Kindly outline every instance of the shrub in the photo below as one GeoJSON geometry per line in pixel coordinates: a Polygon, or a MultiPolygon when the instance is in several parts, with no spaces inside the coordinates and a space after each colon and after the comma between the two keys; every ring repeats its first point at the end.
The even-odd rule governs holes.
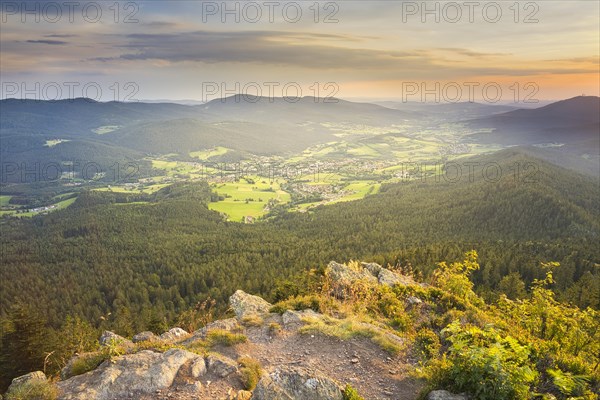
{"type": "Polygon", "coordinates": [[[50,382],[46,380],[30,380],[10,390],[6,396],[7,400],[56,400],[58,393],[56,387],[50,382]]]}
{"type": "Polygon", "coordinates": [[[299,311],[307,309],[311,309],[317,312],[323,312],[323,307],[322,307],[324,299],[317,295],[309,295],[297,296],[284,301],[278,303],[272,307],[270,311],[281,314],[288,310],[294,310],[299,311]]]}
{"type": "Polygon", "coordinates": [[[245,343],[247,341],[247,337],[243,334],[235,333],[220,329],[213,329],[208,333],[207,338],[208,343],[210,347],[218,345],[230,346],[241,343],[245,343]]]}
{"type": "Polygon", "coordinates": [[[456,262],[449,265],[445,262],[438,263],[438,267],[433,274],[433,282],[437,287],[442,288],[451,294],[472,304],[481,305],[482,301],[473,291],[473,283],[468,279],[471,272],[478,270],[480,265],[477,262],[478,254],[474,251],[470,251],[465,254],[465,258],[463,262],[456,262]]]}
{"type": "Polygon", "coordinates": [[[127,353],[127,347],[120,341],[115,338],[111,338],[103,347],[101,352],[106,353],[109,359],[120,356],[127,353]]]}
{"type": "Polygon", "coordinates": [[[498,331],[489,327],[484,330],[474,327],[462,327],[456,320],[442,331],[450,343],[447,359],[442,365],[434,363],[432,368],[439,368],[431,374],[438,381],[433,383],[456,392],[467,392],[479,400],[501,400],[524,399],[530,398],[530,388],[537,378],[537,373],[529,360],[530,354],[529,349],[510,336],[501,336],[498,331]]]}
{"type": "Polygon", "coordinates": [[[109,358],[108,353],[99,351],[101,352],[96,352],[83,354],[75,359],[74,359],[68,372],[64,379],[66,379],[70,377],[80,375],[93,370],[97,368],[101,363],[109,358]]]}
{"type": "Polygon", "coordinates": [[[573,396],[577,396],[580,398],[587,398],[591,394],[588,390],[589,377],[581,375],[575,375],[571,373],[562,371],[558,369],[550,369],[546,372],[552,377],[553,383],[563,395],[573,396]]]}
{"type": "Polygon", "coordinates": [[[345,387],[343,394],[343,399],[346,400],[364,400],[364,398],[358,394],[358,392],[351,385],[347,384],[345,387]]]}
{"type": "Polygon", "coordinates": [[[245,389],[251,391],[255,388],[259,380],[262,375],[262,370],[260,364],[255,360],[249,357],[245,356],[238,359],[238,363],[241,365],[240,371],[242,378],[243,384],[245,389]]]}
{"type": "Polygon", "coordinates": [[[422,329],[417,332],[415,340],[415,349],[420,358],[424,360],[428,360],[438,357],[441,346],[440,340],[436,334],[432,330],[428,329],[422,329]]]}

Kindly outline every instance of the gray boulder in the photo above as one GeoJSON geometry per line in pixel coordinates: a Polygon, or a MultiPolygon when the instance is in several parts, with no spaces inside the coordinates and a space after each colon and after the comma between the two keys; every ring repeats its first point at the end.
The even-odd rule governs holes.
{"type": "Polygon", "coordinates": [[[216,321],[209,323],[204,327],[194,332],[193,335],[194,338],[198,338],[205,339],[209,331],[217,329],[228,331],[232,331],[239,330],[241,327],[237,319],[235,318],[229,318],[225,319],[216,321]]]}
{"type": "Polygon", "coordinates": [[[369,263],[363,262],[360,264],[374,276],[378,276],[379,273],[382,268],[382,266],[376,263],[369,263]]]}
{"type": "Polygon", "coordinates": [[[190,369],[190,375],[195,378],[199,378],[201,376],[205,375],[207,371],[206,363],[204,359],[204,358],[199,357],[192,362],[190,369]]]}
{"type": "Polygon", "coordinates": [[[304,324],[303,318],[312,317],[318,318],[322,317],[322,314],[318,313],[311,309],[305,309],[307,310],[299,311],[287,310],[282,316],[282,321],[284,326],[288,327],[292,325],[299,324],[304,324]]]}
{"type": "Polygon", "coordinates": [[[331,261],[326,269],[326,274],[331,278],[333,282],[343,284],[350,284],[355,281],[360,280],[365,280],[373,283],[377,283],[377,280],[373,274],[368,269],[364,268],[361,270],[354,269],[346,265],[331,261]]]}
{"type": "Polygon", "coordinates": [[[130,347],[134,344],[131,341],[111,331],[104,331],[99,339],[99,342],[101,346],[117,345],[121,345],[126,347],[130,347]]]}
{"type": "Polygon", "coordinates": [[[175,327],[164,333],[159,336],[161,340],[173,342],[184,338],[189,335],[189,333],[181,328],[177,327],[175,327]]]}
{"type": "Polygon", "coordinates": [[[38,380],[39,381],[45,381],[48,379],[42,371],[35,371],[24,375],[14,378],[11,383],[6,393],[8,393],[20,386],[30,382],[38,380]]]}
{"type": "Polygon", "coordinates": [[[146,341],[156,340],[159,338],[152,332],[148,331],[144,331],[137,334],[132,337],[132,342],[135,343],[146,341]]]}
{"type": "Polygon", "coordinates": [[[467,396],[463,394],[454,394],[445,390],[437,390],[430,392],[427,397],[427,400],[468,400],[467,396]]]}
{"type": "Polygon", "coordinates": [[[207,368],[209,372],[216,375],[221,378],[223,378],[235,372],[237,372],[238,368],[238,364],[234,361],[224,356],[209,355],[206,359],[207,368]]]}
{"type": "Polygon", "coordinates": [[[192,335],[179,343],[183,345],[188,345],[198,340],[203,340],[207,338],[209,332],[216,329],[228,331],[238,331],[241,327],[237,319],[235,318],[229,318],[227,319],[219,320],[209,323],[205,326],[193,332],[192,335]]]}
{"type": "Polygon", "coordinates": [[[301,368],[290,368],[285,370],[277,369],[268,374],[263,375],[253,393],[252,400],[343,400],[342,390],[338,383],[318,373],[313,373],[301,368]]]}
{"type": "Polygon", "coordinates": [[[390,286],[401,285],[408,285],[415,284],[414,280],[410,277],[405,275],[400,275],[382,267],[378,275],[378,282],[382,285],[390,286]]]}
{"type": "Polygon", "coordinates": [[[369,270],[365,268],[357,269],[332,261],[331,261],[325,271],[326,276],[331,280],[332,288],[331,292],[336,298],[345,299],[350,295],[351,287],[355,282],[360,281],[375,285],[377,284],[377,278],[371,274],[369,270]]]}
{"type": "Polygon", "coordinates": [[[106,400],[118,398],[129,398],[129,393],[144,394],[149,394],[171,386],[181,366],[202,357],[181,349],[171,349],[162,354],[147,350],[133,354],[117,357],[110,361],[106,361],[93,371],[70,378],[57,384],[60,394],[60,398],[64,400],[106,400]]]}
{"type": "Polygon", "coordinates": [[[229,299],[229,302],[231,307],[235,313],[237,318],[241,319],[247,316],[268,314],[272,305],[260,297],[248,294],[238,289],[229,299]]]}

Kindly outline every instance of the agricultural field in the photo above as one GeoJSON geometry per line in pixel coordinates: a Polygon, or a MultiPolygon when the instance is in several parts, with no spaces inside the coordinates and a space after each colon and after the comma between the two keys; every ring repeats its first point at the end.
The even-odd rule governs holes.
{"type": "Polygon", "coordinates": [[[241,222],[247,216],[251,216],[257,218],[266,214],[265,206],[272,200],[280,204],[284,204],[290,201],[290,195],[286,192],[282,190],[278,181],[270,182],[260,177],[255,176],[245,179],[241,179],[237,182],[215,183],[211,185],[212,190],[225,199],[217,202],[209,203],[209,209],[223,213],[227,215],[229,221],[241,222]]]}
{"type": "Polygon", "coordinates": [[[373,181],[360,181],[351,183],[344,187],[344,191],[345,191],[350,193],[346,194],[339,198],[330,202],[329,204],[340,202],[358,200],[363,198],[368,195],[375,194],[380,190],[381,184],[377,182],[373,181]]]}
{"type": "Polygon", "coordinates": [[[225,154],[230,150],[224,147],[219,146],[212,149],[192,152],[189,153],[189,156],[195,158],[206,161],[213,157],[220,156],[225,154]]]}
{"type": "Polygon", "coordinates": [[[0,195],[0,207],[4,207],[9,206],[9,202],[12,197],[13,196],[5,195],[0,195]]]}
{"type": "Polygon", "coordinates": [[[53,212],[62,209],[66,208],[75,202],[77,198],[73,197],[65,200],[59,201],[53,204],[44,207],[40,207],[24,212],[17,213],[17,210],[0,210],[0,216],[11,215],[21,217],[32,217],[44,213],[53,212]]]}
{"type": "Polygon", "coordinates": [[[120,186],[112,185],[105,187],[94,189],[96,191],[105,191],[117,193],[143,193],[150,194],[155,192],[165,187],[170,185],[170,183],[155,183],[157,184],[145,185],[130,185],[132,184],[120,186]]]}

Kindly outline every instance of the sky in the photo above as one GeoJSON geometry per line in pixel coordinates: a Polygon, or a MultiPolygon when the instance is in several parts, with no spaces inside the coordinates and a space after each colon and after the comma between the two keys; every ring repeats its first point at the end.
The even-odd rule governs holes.
{"type": "Polygon", "coordinates": [[[524,104],[539,101],[600,94],[600,2],[593,0],[554,1],[399,1],[183,1],[10,1],[2,0],[0,12],[0,65],[1,97],[54,99],[72,97],[88,97],[103,101],[168,100],[186,99],[204,101],[237,93],[279,97],[332,96],[349,99],[444,102],[477,101],[524,104]]]}

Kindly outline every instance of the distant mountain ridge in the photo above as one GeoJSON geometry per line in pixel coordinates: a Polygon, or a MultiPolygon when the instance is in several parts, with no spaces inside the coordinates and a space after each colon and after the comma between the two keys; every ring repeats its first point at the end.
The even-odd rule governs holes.
{"type": "Polygon", "coordinates": [[[563,140],[567,142],[578,140],[592,139],[600,134],[600,98],[595,96],[579,96],[570,99],[564,100],[534,109],[521,109],[479,119],[468,121],[471,126],[481,128],[491,128],[495,131],[484,139],[489,142],[494,141],[513,144],[528,144],[558,140],[563,140]]]}
{"type": "Polygon", "coordinates": [[[539,156],[568,167],[596,175],[600,161],[599,118],[600,98],[591,96],[581,96],[557,102],[535,109],[514,109],[508,106],[471,103],[441,104],[376,104],[352,102],[335,98],[274,98],[237,95],[196,105],[132,102],[99,102],[85,98],[51,101],[8,99],[0,100],[0,155],[5,163],[32,160],[39,162],[58,162],[77,159],[110,163],[139,159],[145,155],[177,154],[185,159],[190,152],[221,146],[226,147],[239,154],[278,155],[295,154],[315,145],[348,139],[340,137],[340,129],[358,133],[371,127],[387,130],[407,129],[417,133],[421,130],[445,130],[448,122],[460,124],[475,132],[466,139],[470,143],[512,146],[551,145],[564,146],[533,149],[539,156]],[[62,140],[58,146],[47,146],[48,141],[62,140]]]}

